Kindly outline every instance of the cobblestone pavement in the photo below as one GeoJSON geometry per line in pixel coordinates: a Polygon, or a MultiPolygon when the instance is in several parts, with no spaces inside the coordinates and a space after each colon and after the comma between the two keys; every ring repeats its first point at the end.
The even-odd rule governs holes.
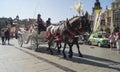
{"type": "MultiPolygon", "coordinates": [[[[77,49],[75,45],[73,48],[73,52],[74,52],[73,58],[70,58],[64,59],[61,54],[57,54],[56,50],[54,49],[53,48],[54,54],[55,55],[50,55],[48,51],[46,51],[47,46],[44,44],[40,45],[38,52],[36,52],[33,50],[31,50],[31,48],[29,44],[27,45],[23,45],[23,48],[19,47],[19,46],[16,39],[12,39],[14,40],[11,40],[11,44],[9,45],[1,45],[1,39],[0,42],[0,72],[120,72],[120,54],[115,48],[111,49],[107,48],[100,48],[95,46],[81,45],[81,49],[80,49],[83,55],[83,57],[78,57],[77,49]]],[[[68,53],[67,49],[66,52],[67,53],[68,53]]]]}

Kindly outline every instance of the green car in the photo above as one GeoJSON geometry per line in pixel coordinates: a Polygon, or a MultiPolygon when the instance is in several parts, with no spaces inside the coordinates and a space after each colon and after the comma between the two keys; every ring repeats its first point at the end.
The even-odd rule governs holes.
{"type": "Polygon", "coordinates": [[[97,33],[92,33],[90,36],[88,40],[88,44],[91,45],[96,45],[100,47],[103,46],[109,46],[109,38],[108,38],[106,33],[96,32],[97,33]]]}

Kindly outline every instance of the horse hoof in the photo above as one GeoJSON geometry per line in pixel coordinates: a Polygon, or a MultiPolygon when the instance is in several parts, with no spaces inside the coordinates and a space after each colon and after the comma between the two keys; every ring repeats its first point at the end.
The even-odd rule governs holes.
{"type": "Polygon", "coordinates": [[[53,55],[53,53],[50,54],[53,55]]]}
{"type": "Polygon", "coordinates": [[[66,58],[66,55],[62,56],[65,58],[66,58]]]}
{"type": "Polygon", "coordinates": [[[62,52],[59,50],[56,52],[59,54],[62,52]]]}
{"type": "Polygon", "coordinates": [[[35,51],[36,53],[38,50],[38,48],[36,48],[35,51]]]}
{"type": "Polygon", "coordinates": [[[69,58],[72,58],[72,55],[68,55],[69,58]]]}
{"type": "Polygon", "coordinates": [[[45,50],[48,51],[50,49],[48,48],[45,50]]]}
{"type": "Polygon", "coordinates": [[[79,57],[83,57],[82,53],[81,55],[80,53],[79,57]]]}
{"type": "Polygon", "coordinates": [[[62,54],[60,53],[62,52],[57,52],[58,55],[62,54]]]}

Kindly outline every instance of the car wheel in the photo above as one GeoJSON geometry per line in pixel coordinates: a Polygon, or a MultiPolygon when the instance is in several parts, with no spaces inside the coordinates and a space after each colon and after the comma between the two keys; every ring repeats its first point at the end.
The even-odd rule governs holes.
{"type": "Polygon", "coordinates": [[[99,41],[98,46],[101,47],[101,43],[99,41]]]}

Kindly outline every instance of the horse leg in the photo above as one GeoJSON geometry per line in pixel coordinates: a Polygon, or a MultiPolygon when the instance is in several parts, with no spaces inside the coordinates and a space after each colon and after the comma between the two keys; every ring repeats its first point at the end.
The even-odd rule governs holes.
{"type": "Polygon", "coordinates": [[[51,55],[53,55],[53,53],[51,49],[51,42],[52,41],[48,42],[48,48],[50,51],[51,55]]]}
{"type": "Polygon", "coordinates": [[[38,48],[39,44],[38,46],[38,41],[36,37],[35,39],[36,43],[36,47],[35,51],[37,51],[39,47],[38,48]]]}
{"type": "Polygon", "coordinates": [[[57,46],[56,46],[58,49],[58,53],[60,53],[60,51],[61,45],[60,47],[61,43],[57,43],[56,41],[57,46]]]}
{"type": "Polygon", "coordinates": [[[61,42],[59,45],[60,49],[62,46],[61,42]]]}
{"type": "Polygon", "coordinates": [[[59,53],[62,46],[61,43],[59,43],[59,48],[58,46],[59,53]]]}
{"type": "Polygon", "coordinates": [[[4,41],[5,37],[2,37],[2,45],[4,45],[5,41],[5,39],[4,41]]]}
{"type": "Polygon", "coordinates": [[[77,42],[76,41],[77,50],[78,48],[79,57],[83,57],[83,56],[80,51],[79,43],[77,42]]]}
{"type": "Polygon", "coordinates": [[[6,44],[7,38],[5,36],[4,40],[4,44],[6,44]]]}
{"type": "Polygon", "coordinates": [[[54,37],[50,37],[52,38],[48,41],[48,48],[50,51],[51,55],[53,55],[53,53],[51,47],[51,46],[54,41],[54,37]]]}
{"type": "Polygon", "coordinates": [[[64,43],[63,52],[62,50],[64,58],[66,58],[65,50],[66,46],[66,43],[64,43]]]}
{"type": "Polygon", "coordinates": [[[10,39],[10,38],[8,38],[8,44],[11,44],[9,43],[10,39]]]}
{"type": "Polygon", "coordinates": [[[73,44],[72,42],[72,44],[68,44],[69,46],[69,58],[72,58],[73,54],[72,48],[73,44]]]}

